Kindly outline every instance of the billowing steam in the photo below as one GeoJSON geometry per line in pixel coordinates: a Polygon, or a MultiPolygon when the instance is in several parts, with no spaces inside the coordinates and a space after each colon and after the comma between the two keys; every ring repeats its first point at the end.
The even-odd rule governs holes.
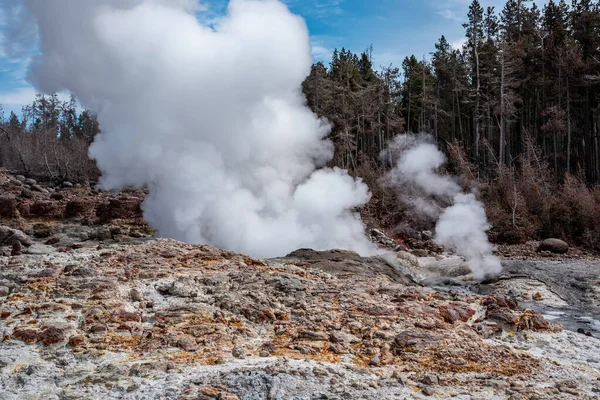
{"type": "Polygon", "coordinates": [[[428,135],[399,135],[390,146],[389,150],[397,159],[397,163],[386,178],[387,184],[398,188],[403,201],[411,205],[417,212],[426,213],[437,220],[434,239],[437,244],[454,250],[466,259],[476,279],[481,280],[498,274],[501,270],[500,260],[492,254],[493,250],[486,233],[490,226],[482,203],[477,200],[474,194],[464,193],[461,187],[451,176],[438,174],[439,169],[447,160],[428,135]]]}
{"type": "MultiPolygon", "coordinates": [[[[306,23],[278,0],[231,0],[226,15],[211,27],[200,24],[197,13],[203,13],[196,0],[5,0],[6,15],[16,16],[9,22],[15,25],[13,42],[36,36],[28,34],[27,25],[37,29],[39,51],[32,63],[28,79],[42,92],[70,91],[86,106],[97,112],[103,132],[89,149],[103,173],[101,187],[114,190],[130,185],[151,189],[143,206],[146,219],[164,236],[196,243],[207,243],[260,257],[279,256],[301,247],[324,249],[338,247],[369,254],[374,250],[364,234],[362,221],[352,210],[368,202],[370,194],[364,182],[352,178],[344,170],[323,168],[333,155],[333,145],[326,139],[331,127],[307,109],[300,87],[312,64],[306,23]]],[[[501,270],[486,236],[488,225],[484,210],[473,194],[465,194],[453,179],[436,173],[446,160],[433,144],[410,135],[400,135],[390,149],[399,155],[399,161],[387,181],[403,188],[405,196],[418,211],[437,218],[435,241],[465,256],[478,279],[501,270]]]]}
{"type": "Polygon", "coordinates": [[[321,168],[332,158],[333,146],[326,138],[330,130],[328,123],[317,118],[306,106],[300,87],[312,64],[307,27],[301,18],[290,13],[285,4],[275,0],[231,0],[226,15],[210,28],[199,23],[197,13],[202,13],[195,0],[25,0],[24,4],[36,21],[40,51],[32,63],[29,79],[38,89],[47,92],[71,91],[85,106],[97,112],[103,132],[89,150],[103,173],[101,188],[118,189],[128,185],[149,187],[150,193],[143,206],[146,219],[158,229],[160,235],[196,243],[207,243],[260,257],[278,256],[301,247],[352,249],[364,254],[371,252],[372,246],[365,237],[362,223],[352,210],[370,200],[368,188],[362,181],[353,179],[344,170],[321,168]]]}

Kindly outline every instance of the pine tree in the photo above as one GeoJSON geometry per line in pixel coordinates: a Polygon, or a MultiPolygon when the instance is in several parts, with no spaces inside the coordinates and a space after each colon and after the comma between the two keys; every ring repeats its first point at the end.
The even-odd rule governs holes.
{"type": "Polygon", "coordinates": [[[468,23],[462,25],[466,30],[467,44],[472,72],[471,76],[473,80],[471,91],[474,101],[472,108],[472,126],[473,156],[478,161],[479,157],[481,100],[481,63],[480,54],[483,43],[484,34],[483,17],[484,11],[478,0],[473,0],[469,7],[468,16],[468,23]]]}
{"type": "Polygon", "coordinates": [[[15,111],[11,111],[10,118],[9,116],[8,128],[11,133],[20,133],[21,129],[21,121],[20,121],[18,116],[13,112],[15,111]]]}

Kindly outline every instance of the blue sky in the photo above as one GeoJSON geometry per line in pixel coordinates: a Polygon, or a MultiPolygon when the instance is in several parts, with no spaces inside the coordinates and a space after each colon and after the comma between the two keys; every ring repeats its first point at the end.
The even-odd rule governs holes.
{"type": "MultiPolygon", "coordinates": [[[[392,64],[400,66],[403,58],[414,53],[419,59],[433,51],[435,43],[443,33],[450,42],[459,47],[464,39],[464,31],[461,25],[465,19],[470,0],[285,0],[291,11],[304,17],[309,28],[315,60],[327,63],[334,48],[345,47],[355,52],[364,51],[371,43],[374,47],[374,62],[376,67],[392,64]]],[[[34,96],[34,90],[26,81],[27,57],[16,59],[6,57],[4,51],[0,48],[0,101],[7,117],[11,110],[19,111],[23,105],[30,103],[34,96]]],[[[200,20],[209,24],[225,12],[229,0],[206,0],[201,2],[209,8],[199,16],[200,20]]],[[[505,0],[479,0],[484,7],[493,6],[500,12],[504,4],[505,0]]],[[[0,14],[0,38],[4,29],[5,17],[0,14]]],[[[535,0],[540,7],[546,0],[535,0]]]]}

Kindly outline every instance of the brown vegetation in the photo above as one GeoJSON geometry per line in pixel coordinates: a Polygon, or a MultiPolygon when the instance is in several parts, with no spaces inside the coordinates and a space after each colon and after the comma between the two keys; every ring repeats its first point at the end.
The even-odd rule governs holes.
{"type": "MultiPolygon", "coordinates": [[[[496,178],[479,186],[480,197],[486,206],[488,217],[492,226],[490,233],[491,238],[495,243],[512,244],[520,244],[528,240],[555,237],[566,239],[576,244],[595,250],[600,250],[600,187],[586,185],[581,173],[577,175],[565,174],[563,182],[556,182],[552,177],[552,173],[541,157],[540,151],[527,139],[528,150],[520,156],[519,167],[499,167],[496,178]]],[[[453,162],[461,172],[470,170],[474,167],[455,153],[451,153],[453,162]]]]}
{"type": "Polygon", "coordinates": [[[44,181],[58,183],[65,181],[77,182],[94,181],[100,176],[94,161],[88,157],[88,147],[99,130],[95,116],[88,111],[84,111],[78,114],[75,100],[61,102],[56,95],[49,96],[39,95],[31,105],[24,107],[21,119],[12,112],[7,122],[0,114],[0,167],[4,167],[18,174],[44,181]]]}

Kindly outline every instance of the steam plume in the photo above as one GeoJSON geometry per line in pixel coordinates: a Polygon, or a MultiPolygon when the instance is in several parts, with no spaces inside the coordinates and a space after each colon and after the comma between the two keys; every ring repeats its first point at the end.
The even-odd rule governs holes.
{"type": "Polygon", "coordinates": [[[26,0],[25,5],[37,23],[40,53],[32,61],[29,79],[38,89],[47,92],[71,91],[85,106],[97,112],[103,133],[97,137],[90,150],[102,172],[101,188],[118,189],[128,185],[149,187],[150,193],[143,205],[145,216],[161,235],[196,243],[207,243],[260,257],[277,256],[301,247],[320,249],[339,247],[369,253],[373,249],[364,234],[362,222],[352,209],[366,203],[371,195],[362,180],[353,180],[345,170],[322,168],[332,158],[333,146],[326,138],[330,130],[329,123],[317,118],[306,106],[300,87],[312,64],[307,27],[301,18],[290,13],[285,4],[275,0],[231,0],[226,15],[210,28],[199,23],[196,13],[201,12],[195,0],[26,0]]]}
{"type": "Polygon", "coordinates": [[[446,161],[444,154],[438,150],[429,135],[399,135],[390,146],[389,150],[397,159],[397,163],[385,179],[387,183],[399,189],[404,201],[412,205],[417,212],[425,212],[432,217],[437,219],[434,240],[438,245],[450,248],[466,259],[476,279],[482,280],[489,276],[497,275],[501,270],[501,264],[498,258],[492,255],[493,247],[489,242],[486,232],[490,228],[483,204],[477,200],[474,194],[464,193],[459,184],[451,176],[439,174],[438,170],[446,161]]]}

